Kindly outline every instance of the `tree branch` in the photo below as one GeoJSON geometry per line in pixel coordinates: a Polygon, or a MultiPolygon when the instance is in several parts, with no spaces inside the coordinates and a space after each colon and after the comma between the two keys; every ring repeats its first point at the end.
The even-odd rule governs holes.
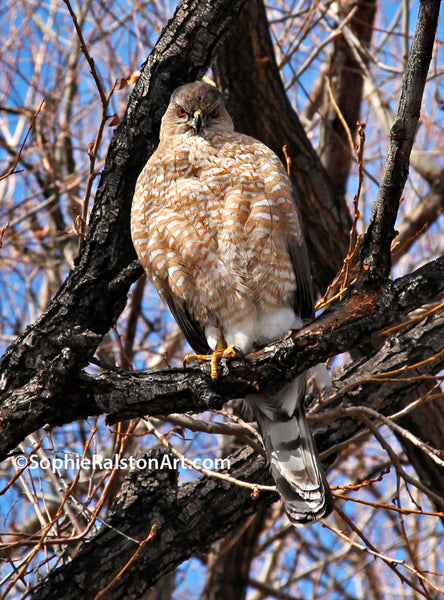
{"type": "Polygon", "coordinates": [[[71,377],[69,390],[48,392],[48,386],[37,377],[19,390],[13,390],[5,394],[0,413],[3,434],[0,440],[0,456],[4,456],[33,431],[47,424],[54,426],[92,415],[107,414],[110,421],[146,415],[156,416],[192,410],[197,412],[212,408],[219,408],[225,401],[271,387],[275,389],[301,372],[341,352],[349,351],[389,325],[399,321],[400,317],[434,299],[444,291],[444,256],[397,280],[376,293],[365,290],[357,291],[331,311],[324,314],[310,325],[278,342],[248,356],[248,360],[238,360],[222,363],[218,380],[212,382],[207,367],[149,372],[110,371],[100,375],[91,375],[83,372],[71,377]]]}
{"type": "Polygon", "coordinates": [[[361,250],[361,278],[364,283],[385,280],[389,276],[391,265],[390,253],[392,241],[396,234],[395,225],[399,204],[408,174],[410,155],[416,133],[420,112],[423,93],[433,49],[440,5],[440,0],[421,0],[417,24],[407,64],[402,86],[401,97],[396,117],[390,133],[390,146],[380,186],[369,226],[363,240],[361,250]]]}

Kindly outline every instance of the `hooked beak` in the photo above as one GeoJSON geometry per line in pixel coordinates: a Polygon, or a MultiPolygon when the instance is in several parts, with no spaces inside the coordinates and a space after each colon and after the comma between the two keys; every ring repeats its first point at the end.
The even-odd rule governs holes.
{"type": "Polygon", "coordinates": [[[199,109],[194,112],[192,122],[192,126],[194,129],[196,133],[198,136],[202,128],[205,124],[203,110],[199,109]]]}

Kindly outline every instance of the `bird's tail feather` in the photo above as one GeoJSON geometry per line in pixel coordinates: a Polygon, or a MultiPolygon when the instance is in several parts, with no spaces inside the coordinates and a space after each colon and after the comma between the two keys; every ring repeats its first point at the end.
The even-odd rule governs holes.
{"type": "Polygon", "coordinates": [[[290,521],[295,525],[313,522],[327,516],[333,508],[333,500],[306,417],[303,405],[303,392],[305,380],[303,375],[275,395],[249,397],[248,401],[253,410],[260,429],[273,477],[290,521]]]}

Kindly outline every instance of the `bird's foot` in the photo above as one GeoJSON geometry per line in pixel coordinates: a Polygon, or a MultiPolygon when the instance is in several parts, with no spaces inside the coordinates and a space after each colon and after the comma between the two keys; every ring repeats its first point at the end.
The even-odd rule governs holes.
{"type": "Polygon", "coordinates": [[[230,345],[224,348],[217,348],[212,354],[206,355],[190,354],[185,356],[184,361],[184,365],[188,365],[190,363],[194,361],[198,361],[198,363],[209,361],[210,363],[210,373],[212,379],[217,379],[218,361],[223,358],[235,358],[243,355],[240,349],[233,345],[230,345]]]}

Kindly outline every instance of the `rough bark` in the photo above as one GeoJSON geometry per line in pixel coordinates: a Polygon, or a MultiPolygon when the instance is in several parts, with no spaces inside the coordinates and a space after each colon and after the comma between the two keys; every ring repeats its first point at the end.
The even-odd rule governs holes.
{"type": "MultiPolygon", "coordinates": [[[[125,484],[105,527],[71,562],[54,572],[33,595],[34,600],[93,598],[102,589],[111,582],[136,551],[139,543],[146,538],[152,526],[157,525],[153,539],[144,546],[137,559],[103,597],[105,600],[138,598],[163,575],[195,553],[204,551],[213,542],[241,523],[247,514],[252,514],[256,509],[256,502],[251,497],[251,490],[239,488],[228,483],[205,477],[176,488],[172,479],[173,472],[166,470],[151,472],[138,471],[131,474],[125,484]]],[[[231,458],[231,475],[247,481],[259,478],[268,480],[263,459],[254,459],[252,450],[244,448],[231,458]]],[[[275,496],[269,492],[260,499],[269,503],[275,496]]]]}
{"type": "MultiPolygon", "coordinates": [[[[133,253],[129,238],[129,195],[132,191],[137,174],[148,152],[146,139],[152,139],[162,111],[158,104],[163,97],[163,107],[167,100],[164,80],[170,78],[172,56],[176,67],[180,62],[191,79],[205,62],[199,62],[191,49],[188,55],[184,48],[185,40],[193,40],[195,50],[199,32],[205,28],[201,51],[213,49],[219,35],[210,37],[209,14],[215,22],[222,17],[217,11],[224,4],[216,3],[211,10],[207,7],[206,20],[198,22],[192,10],[184,16],[180,9],[162,35],[132,96],[126,115],[113,140],[98,192],[89,235],[78,264],[51,304],[47,312],[9,348],[2,361],[2,407],[1,418],[3,451],[9,451],[30,432],[47,423],[54,425],[104,411],[114,413],[115,418],[134,414],[134,405],[128,410],[120,403],[119,408],[95,404],[92,395],[73,384],[81,368],[88,360],[105,331],[112,323],[123,306],[129,284],[141,272],[137,263],[130,263],[133,253]]],[[[296,360],[296,364],[307,366],[311,360],[319,361],[334,353],[351,349],[358,339],[387,324],[398,313],[394,307],[382,311],[380,322],[375,317],[380,291],[374,291],[367,297],[353,297],[337,310],[336,314],[324,317],[322,322],[327,325],[316,338],[312,333],[296,348],[300,351],[315,340],[318,345],[307,353],[288,352],[289,339],[279,351],[296,360]]],[[[177,382],[173,387],[173,405],[179,397],[202,398],[194,409],[209,405],[211,399],[218,405],[231,394],[239,395],[250,387],[239,382],[231,386],[224,377],[215,391],[209,384],[207,379],[194,369],[187,374],[177,375],[177,382]]],[[[434,288],[427,277],[428,292],[417,296],[407,310],[420,305],[421,301],[430,301],[439,290],[434,288]]],[[[159,391],[159,400],[171,399],[171,373],[157,381],[166,387],[159,391]]],[[[226,9],[225,20],[233,17],[234,4],[226,9]]],[[[295,375],[295,367],[288,374],[295,375]]],[[[114,380],[115,390],[120,388],[114,380]]],[[[288,360],[282,364],[287,369],[288,360]]]]}
{"type": "MultiPolygon", "coordinates": [[[[228,92],[228,98],[234,111],[236,125],[247,133],[264,140],[278,152],[283,141],[291,137],[294,142],[290,147],[293,179],[299,192],[306,235],[313,263],[312,268],[318,289],[323,290],[332,279],[322,282],[323,268],[327,265],[338,270],[346,253],[342,237],[335,248],[328,247],[324,240],[336,241],[335,229],[319,210],[307,189],[307,172],[302,184],[294,172],[295,168],[304,170],[303,165],[307,163],[299,121],[292,113],[287,100],[276,64],[262,0],[255,0],[247,3],[236,26],[229,33],[217,60],[215,70],[218,81],[228,92]],[[316,255],[316,245],[324,245],[316,255]],[[323,266],[319,270],[319,260],[323,266]]],[[[355,136],[362,97],[364,79],[360,65],[343,35],[335,39],[329,66],[327,70],[336,106],[332,102],[324,85],[323,116],[320,139],[320,158],[327,171],[329,180],[316,161],[310,166],[309,187],[323,180],[327,183],[324,196],[317,196],[322,203],[325,194],[338,199],[337,207],[342,207],[353,155],[348,135],[337,113],[338,109],[348,126],[353,141],[355,136]]],[[[370,2],[358,3],[346,2],[338,4],[340,17],[344,17],[353,9],[354,15],[349,24],[364,46],[369,46],[377,3],[370,2]]],[[[404,425],[439,448],[442,443],[439,426],[433,431],[426,425],[432,416],[436,422],[442,423],[443,416],[438,407],[426,405],[420,407],[404,419],[404,425]]],[[[433,490],[439,494],[442,476],[437,473],[440,469],[434,462],[402,439],[403,444],[420,477],[430,483],[433,490]]],[[[338,220],[337,213],[330,213],[340,225],[343,232],[348,232],[343,221],[338,220]]],[[[370,344],[366,335],[366,348],[379,345],[370,344]]],[[[366,63],[368,58],[362,55],[361,60],[366,63]]]]}
{"type": "MultiPolygon", "coordinates": [[[[415,149],[415,145],[410,156],[410,166],[423,178],[429,183],[430,189],[410,211],[404,211],[402,221],[398,224],[399,231],[396,241],[397,247],[392,256],[392,265],[407,253],[419,235],[424,236],[429,229],[444,211],[444,169],[432,152],[415,149]]],[[[374,81],[368,81],[372,78],[367,70],[366,75],[367,79],[365,92],[372,107],[372,111],[378,118],[381,124],[389,135],[394,118],[388,104],[382,96],[374,81]]]]}
{"type": "MultiPolygon", "coordinates": [[[[370,222],[361,247],[361,283],[366,285],[385,280],[389,277],[391,266],[391,243],[396,236],[395,225],[400,201],[408,175],[411,154],[420,115],[423,92],[432,55],[440,6],[439,0],[423,0],[420,4],[419,14],[402,84],[401,96],[396,116],[390,132],[390,145],[385,168],[370,222]]],[[[405,427],[437,448],[442,447],[443,437],[441,433],[444,426],[444,413],[436,406],[420,406],[417,410],[405,417],[402,422],[405,427]],[[439,425],[433,428],[433,422],[439,425]]],[[[431,459],[420,452],[403,438],[401,442],[419,477],[430,484],[433,490],[440,496],[443,482],[441,471],[431,459]]],[[[414,393],[425,395],[433,384],[426,383],[416,389],[414,393]]],[[[405,399],[406,404],[417,397],[410,393],[405,399]]]]}

